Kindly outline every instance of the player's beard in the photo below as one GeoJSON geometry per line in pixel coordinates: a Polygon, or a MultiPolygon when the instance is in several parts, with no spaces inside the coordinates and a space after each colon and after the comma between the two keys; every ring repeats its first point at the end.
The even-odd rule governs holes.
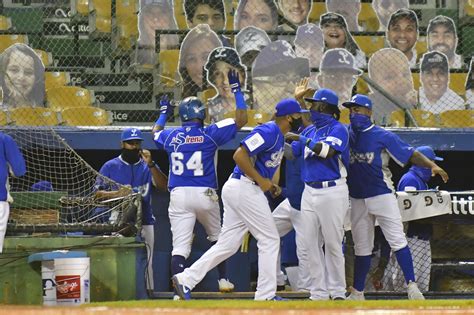
{"type": "Polygon", "coordinates": [[[139,149],[128,149],[122,148],[122,151],[121,156],[124,161],[130,164],[134,164],[138,162],[140,158],[139,151],[139,149]]]}

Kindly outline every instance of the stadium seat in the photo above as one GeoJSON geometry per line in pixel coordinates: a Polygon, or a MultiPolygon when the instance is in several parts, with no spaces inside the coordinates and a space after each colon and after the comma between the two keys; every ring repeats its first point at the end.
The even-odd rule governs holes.
{"type": "Polygon", "coordinates": [[[177,24],[179,29],[184,29],[184,30],[188,29],[188,28],[184,11],[183,2],[183,0],[175,0],[174,3],[174,11],[176,19],[177,24]]]}
{"type": "Polygon", "coordinates": [[[64,86],[70,83],[70,74],[67,72],[45,72],[45,88],[46,90],[62,86],[64,86]]]}
{"type": "Polygon", "coordinates": [[[101,33],[111,33],[112,28],[111,27],[111,18],[112,14],[111,10],[112,6],[111,0],[89,0],[89,12],[91,13],[89,16],[89,24],[91,27],[91,31],[97,31],[101,33]]]}
{"type": "Polygon", "coordinates": [[[58,121],[56,112],[48,108],[38,107],[21,107],[10,110],[10,119],[13,124],[19,126],[51,126],[58,125],[58,121]]]}
{"type": "Polygon", "coordinates": [[[12,26],[12,22],[10,17],[5,17],[7,16],[0,15],[0,30],[9,30],[12,26]]]}
{"type": "Polygon", "coordinates": [[[118,34],[119,38],[118,44],[121,49],[126,50],[131,50],[134,43],[136,43],[139,34],[138,30],[137,21],[138,16],[134,15],[136,16],[131,17],[126,20],[121,21],[117,21],[118,34]]]}
{"type": "Polygon", "coordinates": [[[41,59],[45,67],[51,66],[53,63],[53,58],[51,53],[40,49],[34,49],[37,54],[41,59]]]}
{"type": "Polygon", "coordinates": [[[0,36],[0,53],[1,53],[6,49],[12,45],[18,43],[28,44],[28,39],[27,35],[7,34],[3,34],[1,35],[0,36]]]}
{"type": "Polygon", "coordinates": [[[441,113],[440,114],[441,127],[452,128],[474,128],[474,110],[449,110],[441,113]]]}
{"type": "Polygon", "coordinates": [[[369,58],[372,54],[381,49],[384,48],[385,42],[384,36],[370,35],[357,35],[353,37],[361,49],[366,55],[369,58]]]}
{"type": "Polygon", "coordinates": [[[108,112],[103,109],[90,106],[85,107],[67,108],[61,111],[61,116],[63,124],[69,126],[102,126],[111,124],[110,123],[108,112]]]}
{"type": "Polygon", "coordinates": [[[474,16],[474,0],[467,0],[464,6],[464,11],[466,15],[470,16],[474,16]]]}
{"type": "Polygon", "coordinates": [[[375,13],[371,4],[372,3],[367,3],[363,2],[365,3],[361,3],[361,10],[359,14],[358,19],[359,25],[361,25],[365,31],[370,32],[374,32],[378,31],[379,27],[379,21],[375,13]]]}
{"type": "MultiPolygon", "coordinates": [[[[432,113],[428,111],[416,109],[412,109],[411,111],[415,120],[419,127],[435,127],[439,124],[437,124],[436,116],[432,113]]],[[[392,127],[403,127],[407,126],[405,117],[406,115],[404,110],[398,110],[391,113],[390,120],[392,127]]],[[[414,126],[411,121],[408,126],[414,126]]]]}
{"type": "Polygon", "coordinates": [[[6,111],[2,111],[4,110],[0,111],[0,126],[8,125],[7,124],[8,122],[7,115],[6,111]]]}
{"type": "Polygon", "coordinates": [[[88,16],[89,14],[89,0],[71,0],[71,10],[75,13],[77,13],[83,16],[88,16]]]}
{"type": "Polygon", "coordinates": [[[136,23],[136,19],[139,8],[138,0],[116,0],[116,17],[118,22],[126,21],[131,18],[135,18],[136,23]]]}
{"type": "MultiPolygon", "coordinates": [[[[247,110],[247,113],[248,121],[246,125],[248,127],[254,127],[260,124],[267,122],[271,119],[271,115],[267,113],[261,112],[259,112],[255,110],[247,110]]],[[[230,112],[229,112],[224,115],[224,118],[234,118],[235,116],[235,110],[230,112]]]]}
{"type": "Polygon", "coordinates": [[[94,92],[90,90],[78,87],[72,86],[63,86],[46,90],[46,95],[47,103],[49,107],[55,110],[61,110],[66,108],[75,107],[80,107],[91,106],[94,101],[94,92]]]}
{"type": "Polygon", "coordinates": [[[349,116],[350,114],[350,110],[346,108],[345,108],[341,110],[340,117],[339,121],[344,124],[350,124],[349,116]]]}
{"type": "Polygon", "coordinates": [[[417,52],[417,56],[420,57],[426,52],[427,52],[427,44],[426,37],[422,36],[419,36],[418,40],[416,43],[415,48],[417,52]]]}
{"type": "Polygon", "coordinates": [[[308,18],[310,23],[313,23],[318,24],[320,17],[322,14],[326,13],[326,6],[325,2],[313,2],[311,11],[309,14],[308,18]]]}
{"type": "Polygon", "coordinates": [[[207,103],[208,100],[214,97],[217,93],[215,89],[214,88],[210,88],[201,92],[201,98],[202,102],[207,103]]]}
{"type": "Polygon", "coordinates": [[[168,87],[173,87],[178,79],[177,78],[177,71],[179,56],[179,50],[164,50],[159,52],[160,79],[161,83],[168,87]]]}

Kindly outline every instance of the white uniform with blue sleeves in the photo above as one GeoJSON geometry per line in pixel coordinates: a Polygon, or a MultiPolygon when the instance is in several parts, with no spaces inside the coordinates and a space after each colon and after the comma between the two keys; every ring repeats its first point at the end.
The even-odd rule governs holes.
{"type": "Polygon", "coordinates": [[[351,149],[348,185],[351,199],[351,225],[355,248],[355,255],[360,256],[371,255],[374,241],[374,224],[376,218],[393,252],[407,246],[400,213],[395,195],[390,171],[388,167],[389,159],[393,159],[402,166],[408,163],[414,151],[413,147],[409,146],[396,135],[380,127],[373,125],[358,133],[350,130],[350,143],[351,149]]]}
{"type": "MultiPolygon", "coordinates": [[[[250,179],[236,166],[231,176],[223,187],[222,196],[224,207],[224,216],[222,230],[217,243],[212,247],[197,261],[182,273],[176,275],[180,283],[192,289],[203,279],[207,272],[232,255],[239,249],[244,236],[249,231],[257,240],[259,252],[258,265],[259,274],[255,300],[271,299],[275,296],[276,286],[277,257],[279,249],[279,236],[266,198],[259,186],[250,179]]],[[[264,177],[271,179],[281,162],[283,155],[284,136],[275,122],[269,122],[255,128],[246,138],[241,141],[241,145],[247,150],[258,172],[264,177]]]]}
{"type": "Polygon", "coordinates": [[[345,216],[349,207],[348,189],[346,183],[347,169],[349,158],[349,145],[348,132],[345,126],[333,118],[327,125],[315,128],[306,136],[316,142],[325,142],[338,153],[332,157],[324,159],[318,156],[307,146],[303,146],[301,142],[293,143],[293,148],[295,155],[304,155],[302,174],[305,185],[302,197],[301,207],[304,226],[304,239],[307,244],[312,282],[311,289],[311,300],[325,300],[330,298],[345,297],[346,288],[344,260],[342,245],[344,233],[343,226],[345,216]],[[324,243],[325,253],[320,250],[324,243]]]}
{"type": "Polygon", "coordinates": [[[220,210],[216,191],[217,187],[216,164],[215,166],[217,148],[234,138],[237,132],[237,125],[233,119],[226,119],[203,128],[200,122],[184,122],[182,127],[162,130],[155,133],[154,140],[157,147],[166,151],[169,157],[170,168],[168,185],[170,192],[169,216],[173,238],[173,256],[178,255],[188,258],[191,250],[193,231],[196,219],[203,225],[208,236],[209,241],[213,242],[217,240],[221,229],[221,223],[220,210]]]}

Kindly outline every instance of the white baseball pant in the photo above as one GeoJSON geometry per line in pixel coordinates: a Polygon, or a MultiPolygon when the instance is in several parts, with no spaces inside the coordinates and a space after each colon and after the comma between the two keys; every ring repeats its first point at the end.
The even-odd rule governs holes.
{"type": "MultiPolygon", "coordinates": [[[[304,290],[309,291],[311,281],[310,278],[308,262],[308,254],[303,241],[303,237],[302,233],[303,225],[301,218],[301,211],[292,207],[288,199],[284,199],[275,209],[272,214],[280,237],[286,236],[294,227],[295,231],[296,248],[298,260],[298,275],[297,290],[304,290]]],[[[280,253],[277,265],[277,275],[282,272],[280,269],[280,253]]]]}
{"type": "Polygon", "coordinates": [[[377,220],[388,243],[393,251],[397,251],[407,246],[407,242],[403,228],[400,212],[396,198],[394,194],[389,193],[368,198],[362,199],[351,198],[351,225],[354,244],[355,255],[360,256],[367,256],[372,254],[374,243],[374,230],[375,220],[377,220]]]}
{"type": "Polygon", "coordinates": [[[230,178],[223,187],[222,196],[224,207],[224,214],[222,230],[217,243],[213,246],[196,262],[177,276],[180,283],[192,289],[203,279],[207,272],[232,255],[239,249],[245,234],[249,231],[257,239],[258,253],[258,268],[259,272],[255,300],[264,300],[274,298],[276,291],[276,280],[277,260],[279,245],[279,236],[266,197],[260,188],[247,178],[243,176],[239,179],[230,178]]]}
{"type": "Polygon", "coordinates": [[[168,210],[170,221],[173,240],[172,241],[173,246],[172,255],[179,255],[188,258],[191,251],[193,236],[193,232],[196,219],[202,224],[208,236],[208,241],[213,242],[217,240],[221,229],[221,219],[217,193],[214,190],[207,187],[175,187],[170,194],[170,202],[168,210]]]}
{"type": "Polygon", "coordinates": [[[336,186],[324,188],[316,189],[306,185],[303,192],[301,208],[302,210],[301,219],[303,223],[303,238],[307,248],[310,267],[309,270],[312,281],[311,288],[311,299],[316,300],[325,300],[331,297],[345,297],[346,287],[344,257],[342,247],[344,232],[343,226],[345,217],[349,207],[348,188],[346,182],[341,180],[336,186]],[[321,249],[324,244],[324,253],[321,249]]]}
{"type": "Polygon", "coordinates": [[[154,290],[153,262],[154,242],[155,237],[154,232],[154,225],[142,225],[141,235],[144,240],[146,245],[147,257],[147,267],[146,286],[147,290],[154,290]]]}
{"type": "Polygon", "coordinates": [[[10,208],[10,204],[6,201],[0,201],[0,253],[2,253],[3,249],[4,240],[6,232],[7,224],[9,216],[10,208]]]}

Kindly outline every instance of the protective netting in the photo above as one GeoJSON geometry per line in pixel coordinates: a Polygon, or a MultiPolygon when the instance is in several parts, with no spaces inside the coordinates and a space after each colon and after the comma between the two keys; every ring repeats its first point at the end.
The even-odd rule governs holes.
{"type": "Polygon", "coordinates": [[[47,127],[40,127],[33,129],[11,127],[0,130],[9,135],[18,143],[26,162],[27,171],[25,175],[19,178],[11,177],[9,181],[11,195],[13,199],[9,221],[8,232],[13,233],[21,231],[34,232],[116,232],[128,227],[127,231],[138,223],[136,219],[136,204],[140,199],[138,195],[105,177],[101,176],[91,167],[57,135],[55,131],[47,127]],[[120,190],[124,193],[112,199],[96,198],[96,192],[100,190],[120,190]]]}

